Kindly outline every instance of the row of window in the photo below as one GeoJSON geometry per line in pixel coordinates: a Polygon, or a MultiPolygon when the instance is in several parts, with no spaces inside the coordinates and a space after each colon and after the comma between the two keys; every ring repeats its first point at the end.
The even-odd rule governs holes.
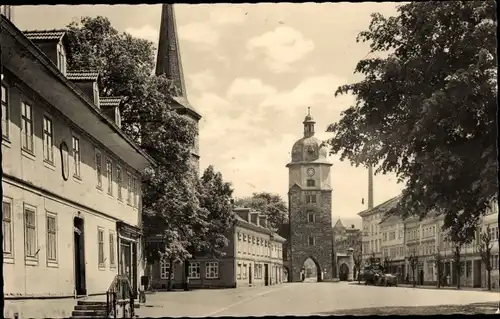
{"type": "Polygon", "coordinates": [[[405,255],[405,251],[404,246],[397,246],[399,247],[384,248],[383,251],[383,257],[395,258],[400,257],[404,257],[405,255]]]}
{"type": "MultiPolygon", "coordinates": [[[[219,279],[219,263],[211,261],[212,262],[205,262],[205,279],[219,279]]],[[[188,279],[200,279],[201,277],[200,266],[200,262],[189,262],[188,269],[188,279]]],[[[170,263],[166,260],[160,260],[160,278],[163,279],[168,280],[170,275],[170,263]]],[[[175,278],[175,262],[171,276],[171,279],[174,280],[175,278]]]]}
{"type": "Polygon", "coordinates": [[[126,197],[127,204],[136,208],[138,207],[138,202],[140,191],[140,185],[136,177],[131,172],[126,172],[127,179],[125,185],[124,176],[124,172],[119,164],[114,163],[112,159],[108,157],[104,159],[102,153],[99,149],[95,148],[95,154],[94,158],[95,162],[95,169],[97,181],[96,188],[103,191],[103,176],[105,177],[106,183],[106,191],[109,196],[115,196],[114,184],[116,184],[116,196],[119,201],[123,201],[123,187],[127,192],[127,199],[126,197]],[[105,167],[103,171],[103,163],[105,167]]]}
{"type": "Polygon", "coordinates": [[[277,245],[273,245],[270,241],[254,236],[252,236],[238,232],[237,251],[241,253],[250,255],[267,257],[278,258],[282,255],[282,251],[281,247],[277,245]]]}
{"type": "MultiPolygon", "coordinates": [[[[37,228],[37,212],[36,207],[23,203],[24,243],[24,254],[26,262],[33,262],[37,263],[39,259],[38,256],[40,251],[38,243],[37,228]]],[[[15,240],[14,223],[13,200],[4,196],[2,203],[2,208],[3,216],[2,220],[3,240],[3,258],[14,262],[14,258],[15,250],[14,246],[15,240]]],[[[45,245],[46,251],[47,264],[57,264],[58,259],[57,240],[57,214],[52,212],[46,211],[45,217],[46,231],[45,245]]]]}
{"type": "MultiPolygon", "coordinates": [[[[24,248],[26,261],[30,262],[38,262],[38,256],[40,249],[37,228],[38,230],[37,208],[24,202],[23,206],[24,236],[25,247],[24,248]]],[[[14,261],[14,245],[15,239],[13,217],[13,203],[12,199],[4,197],[2,202],[3,220],[2,226],[3,234],[3,253],[4,259],[14,261]]],[[[58,226],[57,213],[46,211],[46,233],[45,243],[47,264],[57,264],[58,260],[58,226]]],[[[98,227],[98,263],[100,268],[105,267],[104,232],[102,228],[98,227]]],[[[115,249],[116,245],[114,232],[109,231],[109,261],[111,269],[116,267],[115,258],[115,249]]]]}
{"type": "Polygon", "coordinates": [[[380,252],[381,246],[381,239],[374,239],[376,240],[372,240],[366,243],[367,244],[369,245],[367,250],[364,250],[364,252],[369,253],[376,253],[380,252]]]}
{"type": "MultiPolygon", "coordinates": [[[[247,264],[245,263],[238,263],[237,266],[237,279],[248,279],[248,274],[252,274],[252,264],[248,264],[248,273],[247,270],[247,264]]],[[[253,278],[256,279],[263,279],[264,277],[263,276],[264,272],[263,270],[264,266],[265,265],[256,263],[253,268],[253,278]]]]}
{"type": "MultiPolygon", "coordinates": [[[[102,227],[98,227],[97,230],[98,254],[98,269],[106,269],[106,261],[107,259],[105,255],[105,232],[102,227]]],[[[109,231],[108,236],[109,260],[109,264],[110,268],[116,268],[115,249],[117,245],[115,238],[115,234],[113,231],[109,231]]]]}
{"type": "MultiPolygon", "coordinates": [[[[388,241],[395,240],[396,238],[396,231],[392,231],[388,232],[384,232],[383,235],[382,241],[388,241]]],[[[399,239],[401,238],[400,236],[399,239]]]]}
{"type": "MultiPolygon", "coordinates": [[[[137,179],[131,172],[126,172],[127,180],[124,180],[124,172],[121,166],[108,157],[104,159],[101,151],[96,148],[94,158],[95,160],[94,167],[96,174],[96,186],[100,191],[103,187],[103,176],[105,176],[107,184],[107,192],[110,196],[114,196],[113,181],[116,183],[116,195],[119,201],[123,201],[123,188],[125,187],[127,191],[127,204],[137,208],[140,189],[137,179]]],[[[34,156],[34,114],[32,106],[26,102],[21,102],[21,142],[22,150],[34,156]]],[[[44,113],[43,118],[43,158],[46,163],[54,165],[54,126],[52,118],[48,115],[44,113]]],[[[9,141],[9,128],[10,114],[8,92],[7,88],[1,84],[2,96],[1,102],[2,110],[2,138],[9,141]]],[[[72,136],[72,152],[74,172],[73,176],[80,180],[82,179],[81,172],[81,145],[79,137],[74,134],[72,136]]]]}

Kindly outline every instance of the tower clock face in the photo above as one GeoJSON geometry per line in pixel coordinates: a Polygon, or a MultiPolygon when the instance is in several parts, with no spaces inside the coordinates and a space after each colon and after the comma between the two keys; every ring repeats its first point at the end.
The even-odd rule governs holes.
{"type": "Polygon", "coordinates": [[[308,168],[307,171],[307,175],[311,177],[315,175],[315,169],[313,168],[308,168]]]}

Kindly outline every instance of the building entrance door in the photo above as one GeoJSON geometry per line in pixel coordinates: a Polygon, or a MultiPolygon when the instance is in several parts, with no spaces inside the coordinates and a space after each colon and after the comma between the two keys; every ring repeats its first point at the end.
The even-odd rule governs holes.
{"type": "Polygon", "coordinates": [[[264,274],[265,282],[265,286],[268,286],[269,284],[269,266],[268,264],[264,264],[264,274]]]}
{"type": "Polygon", "coordinates": [[[85,263],[84,234],[84,219],[75,216],[73,229],[74,231],[74,265],[75,291],[77,296],[85,296],[86,294],[85,263]]]}
{"type": "Polygon", "coordinates": [[[250,264],[248,269],[249,277],[249,284],[251,287],[253,278],[252,268],[251,264],[250,264]]]}
{"type": "Polygon", "coordinates": [[[126,242],[121,242],[120,247],[120,273],[121,275],[125,275],[129,278],[131,285],[133,282],[133,272],[131,259],[131,247],[130,243],[126,242]]]}

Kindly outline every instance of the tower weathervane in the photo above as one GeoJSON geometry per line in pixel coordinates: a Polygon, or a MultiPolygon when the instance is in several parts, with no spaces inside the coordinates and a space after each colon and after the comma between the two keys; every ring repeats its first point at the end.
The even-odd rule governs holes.
{"type": "Polygon", "coordinates": [[[310,115],[310,107],[308,107],[308,115],[310,115]]]}

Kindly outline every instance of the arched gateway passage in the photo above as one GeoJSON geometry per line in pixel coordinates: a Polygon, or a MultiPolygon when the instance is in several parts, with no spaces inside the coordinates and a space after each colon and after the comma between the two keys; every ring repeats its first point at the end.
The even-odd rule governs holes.
{"type": "Polygon", "coordinates": [[[304,261],[301,271],[301,280],[304,282],[318,282],[322,281],[322,274],[321,269],[319,265],[313,258],[309,257],[304,261]]]}
{"type": "Polygon", "coordinates": [[[287,266],[283,266],[283,282],[289,282],[293,281],[291,279],[291,273],[288,267],[287,266]]]}

